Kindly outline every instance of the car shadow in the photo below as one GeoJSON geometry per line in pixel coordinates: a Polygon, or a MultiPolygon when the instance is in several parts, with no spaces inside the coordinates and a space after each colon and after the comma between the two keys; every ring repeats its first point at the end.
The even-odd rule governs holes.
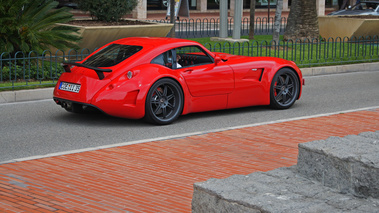
{"type": "Polygon", "coordinates": [[[248,107],[231,109],[218,110],[212,111],[202,112],[192,113],[185,115],[181,116],[175,123],[179,123],[186,122],[193,120],[202,119],[206,119],[214,117],[227,116],[242,114],[248,113],[261,112],[269,111],[275,109],[272,109],[268,106],[252,106],[248,107]]]}
{"type": "MultiPolygon", "coordinates": [[[[103,127],[106,126],[115,126],[126,127],[131,126],[136,127],[159,126],[147,122],[143,119],[137,119],[139,120],[115,117],[102,113],[90,112],[81,114],[79,113],[72,113],[63,111],[63,112],[55,115],[54,119],[64,124],[73,124],[73,123],[82,125],[103,127]]],[[[180,116],[172,125],[181,124],[192,121],[200,119],[210,119],[214,117],[227,116],[242,114],[260,112],[275,111],[279,111],[268,106],[253,106],[249,107],[230,109],[211,111],[204,112],[192,113],[185,115],[180,116]]],[[[290,108],[293,109],[299,107],[298,102],[290,108]]]]}
{"type": "Polygon", "coordinates": [[[146,122],[142,119],[137,120],[121,118],[117,117],[110,116],[106,114],[93,112],[85,113],[79,113],[63,112],[54,116],[54,119],[64,124],[73,124],[73,123],[81,125],[94,126],[104,127],[105,126],[123,126],[121,127],[130,126],[141,126],[141,127],[146,125],[146,122]]]}

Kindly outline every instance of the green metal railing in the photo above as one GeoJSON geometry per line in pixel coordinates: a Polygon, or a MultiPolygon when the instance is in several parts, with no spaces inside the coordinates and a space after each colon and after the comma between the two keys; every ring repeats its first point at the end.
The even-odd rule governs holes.
{"type": "Polygon", "coordinates": [[[351,38],[331,38],[327,39],[317,38],[313,39],[281,41],[277,44],[273,41],[267,42],[269,41],[256,42],[258,41],[239,43],[209,43],[205,44],[205,47],[213,52],[223,52],[237,55],[254,56],[262,56],[277,57],[296,62],[297,65],[301,67],[306,67],[328,65],[344,64],[366,62],[379,61],[379,36],[369,37],[351,38]]]}
{"type": "MultiPolygon", "coordinates": [[[[273,41],[264,41],[260,43],[256,41],[240,43],[218,42],[204,44],[205,47],[213,52],[220,52],[248,56],[264,56],[277,57],[293,61],[300,67],[305,67],[357,63],[379,61],[379,36],[374,37],[348,38],[341,38],[317,39],[281,41],[277,44],[273,41]]],[[[39,54],[33,51],[29,53],[24,53],[18,52],[13,55],[9,53],[4,53],[0,54],[0,90],[8,90],[21,89],[27,87],[54,86],[63,70],[61,63],[69,61],[78,61],[83,59],[91,53],[87,48],[80,51],[71,50],[66,53],[60,50],[53,53],[49,50],[39,54]]]]}
{"type": "MultiPolygon", "coordinates": [[[[198,18],[196,19],[189,19],[177,20],[175,23],[175,37],[180,38],[191,38],[214,37],[219,37],[220,19],[218,18],[204,18],[202,19],[198,18]]],[[[254,23],[254,35],[272,35],[274,31],[274,18],[260,17],[256,17],[254,23]]],[[[243,18],[241,21],[241,35],[245,36],[249,34],[250,22],[250,18],[243,18]]],[[[234,19],[232,18],[228,18],[227,23],[227,30],[228,36],[232,36],[234,19]]],[[[281,17],[280,28],[280,34],[284,33],[287,23],[287,18],[281,17]]],[[[159,20],[151,20],[151,22],[164,23],[170,23],[170,20],[163,19],[159,20]]]]}
{"type": "Polygon", "coordinates": [[[41,53],[40,54],[34,51],[28,52],[30,53],[17,52],[13,55],[6,52],[0,54],[0,91],[5,90],[9,90],[20,89],[31,86],[36,87],[54,86],[56,83],[60,75],[64,71],[61,63],[65,61],[78,61],[83,59],[91,53],[87,48],[80,51],[74,50],[70,50],[66,52],[59,50],[53,53],[51,51],[47,50],[41,53]]]}

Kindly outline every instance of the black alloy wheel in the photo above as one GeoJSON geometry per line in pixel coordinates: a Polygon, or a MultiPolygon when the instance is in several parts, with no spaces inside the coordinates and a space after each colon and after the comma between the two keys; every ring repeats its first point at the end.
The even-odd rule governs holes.
{"type": "Polygon", "coordinates": [[[271,84],[270,93],[270,106],[277,109],[287,109],[291,107],[299,97],[300,86],[299,85],[299,79],[296,73],[292,70],[288,68],[283,68],[276,73],[271,84]]]}
{"type": "Polygon", "coordinates": [[[153,84],[148,93],[146,98],[145,107],[145,119],[149,122],[155,124],[163,125],[170,124],[178,118],[182,112],[183,106],[183,95],[182,90],[178,83],[171,79],[165,78],[159,80],[153,84]]]}

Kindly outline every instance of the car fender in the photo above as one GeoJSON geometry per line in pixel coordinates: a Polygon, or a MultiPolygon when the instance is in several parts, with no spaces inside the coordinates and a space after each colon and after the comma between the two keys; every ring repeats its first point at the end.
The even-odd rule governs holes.
{"type": "MultiPolygon", "coordinates": [[[[99,91],[92,100],[91,104],[97,107],[109,115],[120,117],[138,119],[143,118],[145,114],[145,107],[146,95],[153,84],[158,80],[164,78],[171,78],[178,82],[183,91],[183,97],[186,97],[189,93],[185,85],[184,79],[176,71],[160,65],[154,64],[144,64],[124,71],[122,74],[115,78],[107,85],[101,89],[99,91]]],[[[183,106],[186,106],[185,102],[183,106]]]]}
{"type": "Polygon", "coordinates": [[[279,70],[284,68],[288,68],[294,71],[298,78],[299,82],[299,95],[297,99],[299,99],[300,98],[302,93],[303,79],[301,71],[296,65],[295,62],[279,58],[275,58],[269,57],[270,58],[266,61],[270,61],[272,62],[272,66],[271,67],[267,67],[267,72],[264,72],[262,79],[265,79],[265,82],[267,82],[266,88],[268,88],[266,95],[267,100],[271,99],[270,98],[270,87],[272,82],[275,75],[279,70]]]}
{"type": "Polygon", "coordinates": [[[289,68],[295,71],[299,78],[299,84],[301,87],[302,77],[301,73],[294,62],[274,57],[250,57],[226,55],[222,55],[227,58],[227,63],[234,69],[235,83],[235,89],[233,93],[229,95],[228,102],[228,108],[232,108],[256,105],[266,105],[270,104],[270,89],[273,78],[278,71],[283,68],[289,68]],[[246,98],[253,94],[254,94],[254,99],[246,98]]]}

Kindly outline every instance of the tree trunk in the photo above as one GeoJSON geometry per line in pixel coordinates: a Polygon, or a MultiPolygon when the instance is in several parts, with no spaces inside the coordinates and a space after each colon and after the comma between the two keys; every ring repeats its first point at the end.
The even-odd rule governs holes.
{"type": "Polygon", "coordinates": [[[170,37],[175,38],[175,18],[176,20],[175,11],[175,5],[176,1],[175,0],[171,0],[170,2],[169,0],[170,8],[170,23],[173,24],[173,27],[170,32],[170,37]]]}
{"type": "Polygon", "coordinates": [[[277,1],[276,10],[274,24],[273,40],[274,40],[276,45],[280,44],[279,43],[280,32],[281,22],[281,16],[283,8],[283,0],[279,0],[277,1]]]}
{"type": "Polygon", "coordinates": [[[292,2],[290,11],[287,23],[287,27],[284,36],[284,40],[291,40],[295,41],[297,39],[302,39],[300,40],[318,38],[319,34],[318,20],[317,13],[316,4],[316,0],[293,0],[292,2]]]}
{"type": "Polygon", "coordinates": [[[254,39],[255,21],[255,8],[256,2],[255,0],[251,0],[250,3],[250,17],[249,34],[249,39],[254,39]]]}

